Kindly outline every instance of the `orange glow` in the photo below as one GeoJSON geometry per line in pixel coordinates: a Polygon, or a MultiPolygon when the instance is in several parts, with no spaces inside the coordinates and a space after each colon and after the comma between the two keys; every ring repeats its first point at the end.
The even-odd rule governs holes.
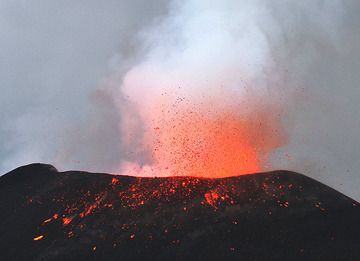
{"type": "Polygon", "coordinates": [[[72,219],[72,218],[65,217],[64,219],[63,217],[63,225],[65,225],[65,226],[71,223],[72,219]]]}
{"type": "Polygon", "coordinates": [[[113,186],[114,185],[115,185],[119,183],[119,180],[116,178],[112,178],[111,182],[113,186]]]}
{"type": "Polygon", "coordinates": [[[258,172],[267,168],[266,164],[270,152],[284,143],[284,138],[280,130],[280,116],[274,109],[264,107],[250,113],[241,113],[241,108],[233,109],[216,108],[216,106],[201,104],[201,106],[183,106],[178,104],[174,106],[163,106],[153,111],[149,128],[146,139],[151,142],[148,146],[152,148],[152,157],[154,164],[151,175],[208,177],[215,178],[233,176],[258,172]]]}
{"type": "MultiPolygon", "coordinates": [[[[170,204],[176,211],[188,214],[199,207],[221,213],[226,208],[232,206],[241,206],[244,202],[248,202],[247,195],[252,195],[252,191],[262,197],[255,197],[254,200],[263,203],[263,196],[272,201],[272,206],[285,209],[290,208],[293,204],[290,198],[287,198],[287,193],[292,190],[300,191],[301,186],[291,183],[287,180],[283,183],[278,175],[269,175],[270,178],[259,179],[260,182],[250,179],[244,178],[225,179],[190,177],[146,178],[138,177],[132,178],[121,176],[116,177],[120,184],[128,184],[124,186],[112,186],[110,177],[107,186],[99,190],[89,191],[72,199],[72,194],[65,195],[72,201],[61,201],[63,208],[58,210],[59,212],[53,215],[54,219],[50,222],[42,223],[42,228],[57,227],[61,224],[67,238],[72,238],[82,233],[86,227],[93,222],[94,218],[104,215],[110,210],[121,213],[133,213],[130,211],[142,208],[146,211],[153,209],[159,210],[161,206],[170,204]],[[87,219],[86,216],[96,215],[91,219],[87,219]],[[241,183],[243,179],[247,182],[245,184],[241,183]],[[56,216],[59,220],[54,220],[56,216]]],[[[129,240],[137,240],[138,223],[122,223],[118,228],[129,232],[128,236],[129,240]]],[[[314,206],[322,211],[326,211],[321,202],[314,202],[314,206]]],[[[274,210],[271,206],[266,213],[271,216],[274,210]]],[[[33,239],[34,241],[41,240],[44,236],[41,235],[33,239]]],[[[164,233],[169,233],[168,227],[164,227],[164,233]]],[[[232,222],[237,225],[239,221],[234,219],[232,222]]],[[[52,229],[46,229],[47,233],[53,231],[52,229]]],[[[64,195],[60,195],[59,198],[63,199],[64,195]]],[[[38,230],[34,233],[40,233],[38,230]]],[[[104,224],[100,222],[97,224],[104,224]]]]}
{"type": "Polygon", "coordinates": [[[216,203],[219,198],[219,194],[215,191],[210,191],[206,193],[205,192],[204,198],[205,196],[206,203],[207,203],[215,208],[217,208],[216,203]]]}
{"type": "Polygon", "coordinates": [[[43,239],[45,237],[42,235],[40,235],[32,239],[35,241],[38,241],[43,239]]]}

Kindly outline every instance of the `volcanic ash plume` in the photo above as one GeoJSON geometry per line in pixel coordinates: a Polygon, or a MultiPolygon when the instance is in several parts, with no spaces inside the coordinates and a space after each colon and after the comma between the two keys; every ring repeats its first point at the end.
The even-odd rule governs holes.
{"type": "MultiPolygon", "coordinates": [[[[267,160],[272,151],[284,144],[285,138],[280,121],[282,105],[277,83],[280,76],[274,73],[267,41],[257,22],[257,18],[266,15],[265,11],[245,1],[241,9],[237,8],[236,0],[227,5],[219,4],[207,5],[201,1],[195,3],[188,1],[180,5],[172,4],[172,13],[140,36],[147,50],[147,57],[125,75],[121,90],[138,111],[144,132],[136,149],[128,154],[141,152],[147,157],[136,160],[126,161],[121,166],[123,173],[143,176],[182,175],[216,177],[230,176],[260,171],[268,168],[267,160]]],[[[125,128],[122,135],[127,138],[124,143],[131,139],[131,130],[125,128]]]]}
{"type": "Polygon", "coordinates": [[[56,5],[49,1],[2,0],[0,6],[1,55],[0,64],[0,145],[0,175],[19,166],[33,162],[51,163],[61,170],[73,169],[124,174],[151,175],[194,175],[223,176],[268,169],[288,169],[311,176],[359,200],[360,174],[360,144],[359,89],[360,75],[360,0],[284,0],[280,1],[258,0],[170,0],[94,1],[57,1],[56,5]]]}

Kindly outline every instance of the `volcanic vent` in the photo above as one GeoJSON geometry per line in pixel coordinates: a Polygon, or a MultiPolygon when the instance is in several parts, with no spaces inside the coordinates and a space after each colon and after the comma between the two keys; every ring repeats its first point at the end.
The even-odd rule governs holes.
{"type": "Polygon", "coordinates": [[[70,171],[61,173],[50,165],[32,164],[14,170],[0,178],[0,251],[2,259],[7,260],[151,260],[257,260],[360,260],[359,244],[360,240],[360,209],[358,203],[326,186],[303,175],[286,171],[279,171],[216,179],[186,177],[142,178],[70,171]]]}

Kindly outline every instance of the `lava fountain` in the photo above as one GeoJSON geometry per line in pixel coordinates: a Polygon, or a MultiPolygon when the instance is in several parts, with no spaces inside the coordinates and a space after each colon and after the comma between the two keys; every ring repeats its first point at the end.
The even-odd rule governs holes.
{"type": "Polygon", "coordinates": [[[144,146],[150,155],[151,163],[141,167],[133,163],[125,163],[123,172],[129,175],[142,176],[186,176],[218,178],[253,173],[268,169],[268,159],[271,152],[285,142],[285,136],[281,128],[280,115],[275,107],[259,103],[250,111],[242,112],[242,107],[246,104],[240,104],[236,106],[218,105],[214,102],[205,101],[199,103],[187,102],[187,98],[179,98],[172,99],[162,99],[159,105],[147,110],[144,119],[146,128],[144,136],[144,146]]]}

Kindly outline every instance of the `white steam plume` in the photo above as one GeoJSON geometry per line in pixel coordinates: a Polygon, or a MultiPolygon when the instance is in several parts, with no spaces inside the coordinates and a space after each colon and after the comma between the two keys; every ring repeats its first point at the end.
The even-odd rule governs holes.
{"type": "Polygon", "coordinates": [[[360,31],[360,21],[356,14],[360,5],[355,1],[271,1],[172,1],[170,14],[155,26],[141,35],[142,42],[148,49],[148,55],[135,67],[130,70],[124,78],[123,91],[146,112],[154,103],[154,99],[165,92],[170,92],[180,85],[182,90],[175,93],[195,98],[205,95],[221,97],[223,102],[229,102],[229,96],[241,99],[248,88],[252,88],[264,103],[281,103],[283,124],[288,134],[288,144],[272,154],[272,168],[284,168],[302,172],[322,181],[356,198],[360,198],[358,188],[360,184],[360,164],[357,159],[360,155],[358,134],[360,130],[360,118],[356,116],[359,106],[360,90],[357,86],[359,81],[360,31]]]}

